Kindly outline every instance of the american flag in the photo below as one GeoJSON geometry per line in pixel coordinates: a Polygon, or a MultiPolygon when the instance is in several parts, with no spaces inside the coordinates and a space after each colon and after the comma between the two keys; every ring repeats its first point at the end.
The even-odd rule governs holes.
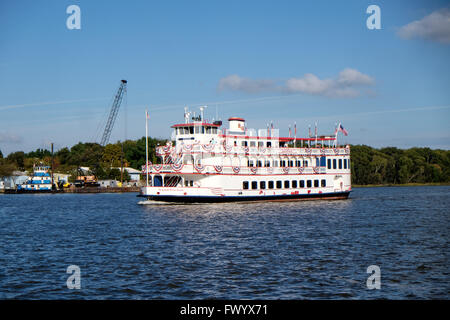
{"type": "Polygon", "coordinates": [[[149,119],[149,114],[147,109],[146,112],[146,119],[149,119]]]}
{"type": "Polygon", "coordinates": [[[343,126],[340,124],[339,123],[339,127],[336,132],[336,133],[340,131],[341,132],[346,136],[348,136],[348,134],[347,130],[345,130],[343,126]]]}

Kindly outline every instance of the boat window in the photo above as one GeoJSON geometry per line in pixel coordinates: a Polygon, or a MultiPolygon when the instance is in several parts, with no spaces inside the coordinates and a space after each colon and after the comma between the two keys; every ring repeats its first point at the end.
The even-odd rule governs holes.
{"type": "Polygon", "coordinates": [[[266,182],[264,181],[260,181],[260,189],[266,189],[266,182]]]}
{"type": "Polygon", "coordinates": [[[314,180],[314,187],[319,187],[319,180],[314,180]]]}
{"type": "Polygon", "coordinates": [[[323,179],[321,181],[321,187],[326,187],[326,181],[327,180],[323,179]]]}
{"type": "Polygon", "coordinates": [[[268,187],[269,189],[273,189],[274,187],[274,181],[269,181],[268,183],[268,187]]]}
{"type": "Polygon", "coordinates": [[[271,147],[271,142],[269,140],[267,143],[267,147],[271,147]]]}
{"type": "Polygon", "coordinates": [[[248,142],[245,140],[241,142],[241,145],[245,147],[248,145],[248,142]]]}
{"type": "Polygon", "coordinates": [[[312,187],[312,180],[307,180],[307,187],[310,188],[312,187]]]}
{"type": "Polygon", "coordinates": [[[248,167],[253,167],[253,160],[248,160],[248,167]]]}
{"type": "Polygon", "coordinates": [[[256,181],[252,181],[252,188],[253,190],[257,189],[258,185],[258,182],[256,181]]]}
{"type": "Polygon", "coordinates": [[[250,141],[250,147],[255,147],[256,143],[255,141],[250,141]]]}
{"type": "Polygon", "coordinates": [[[337,163],[336,159],[333,159],[333,169],[336,169],[337,167],[337,163]]]}
{"type": "Polygon", "coordinates": [[[347,159],[344,159],[344,169],[347,169],[347,159]]]}
{"type": "Polygon", "coordinates": [[[297,182],[298,181],[294,180],[292,182],[292,188],[297,188],[297,182]]]}
{"type": "Polygon", "coordinates": [[[273,163],[273,167],[278,167],[278,162],[276,159],[273,163]]]}
{"type": "Polygon", "coordinates": [[[263,147],[264,146],[264,142],[260,141],[258,143],[258,147],[263,147]]]}
{"type": "Polygon", "coordinates": [[[331,169],[331,159],[327,159],[327,168],[330,169],[331,169]]]}
{"type": "Polygon", "coordinates": [[[276,187],[277,189],[281,189],[282,187],[282,181],[276,181],[276,187]]]}
{"type": "Polygon", "coordinates": [[[257,162],[257,167],[262,167],[262,162],[263,161],[259,160],[257,162]]]}
{"type": "Polygon", "coordinates": [[[212,128],[212,134],[217,134],[217,128],[213,127],[215,128],[212,128]]]}
{"type": "Polygon", "coordinates": [[[286,180],[285,182],[284,180],[284,188],[289,188],[290,186],[290,181],[286,180]]]}
{"type": "Polygon", "coordinates": [[[304,167],[308,167],[308,160],[304,160],[304,167]]]}
{"type": "Polygon", "coordinates": [[[206,127],[206,134],[211,134],[211,127],[206,127]]]}
{"type": "Polygon", "coordinates": [[[300,188],[304,188],[305,186],[305,181],[303,180],[298,181],[300,182],[300,188]]]}
{"type": "Polygon", "coordinates": [[[200,127],[199,126],[195,126],[195,132],[196,134],[200,133],[200,127]]]}
{"type": "Polygon", "coordinates": [[[243,189],[245,190],[249,189],[249,182],[247,181],[243,181],[243,189]]]}
{"type": "Polygon", "coordinates": [[[339,169],[342,169],[342,159],[339,159],[339,169]]]}
{"type": "Polygon", "coordinates": [[[265,167],[270,167],[270,161],[269,160],[265,160],[265,167]]]}
{"type": "Polygon", "coordinates": [[[193,187],[193,180],[190,180],[190,186],[193,187]]]}
{"type": "Polygon", "coordinates": [[[189,133],[192,134],[194,133],[194,128],[195,127],[191,126],[189,128],[189,133]]]}
{"type": "Polygon", "coordinates": [[[290,160],[289,163],[289,167],[293,167],[294,165],[293,164],[293,160],[290,160]]]}

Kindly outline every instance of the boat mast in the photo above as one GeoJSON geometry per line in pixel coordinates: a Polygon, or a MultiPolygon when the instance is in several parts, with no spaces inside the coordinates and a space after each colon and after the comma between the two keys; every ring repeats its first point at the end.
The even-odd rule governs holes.
{"type": "Polygon", "coordinates": [[[148,180],[148,145],[148,117],[149,117],[148,113],[148,109],[146,109],[145,123],[146,125],[146,132],[145,136],[146,140],[146,186],[148,186],[149,185],[148,180]]]}
{"type": "Polygon", "coordinates": [[[51,190],[53,190],[54,180],[53,170],[54,164],[54,154],[53,141],[51,144],[51,190]]]}

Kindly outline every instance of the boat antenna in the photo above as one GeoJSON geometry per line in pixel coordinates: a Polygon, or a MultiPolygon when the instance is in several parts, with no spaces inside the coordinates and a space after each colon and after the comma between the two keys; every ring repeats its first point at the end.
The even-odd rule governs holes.
{"type": "Polygon", "coordinates": [[[204,109],[208,108],[207,107],[206,105],[204,106],[200,106],[200,109],[199,107],[201,114],[201,119],[200,119],[203,123],[204,121],[204,109]]]}
{"type": "Polygon", "coordinates": [[[53,191],[54,179],[53,171],[54,169],[54,145],[52,141],[51,146],[51,188],[53,191]]]}

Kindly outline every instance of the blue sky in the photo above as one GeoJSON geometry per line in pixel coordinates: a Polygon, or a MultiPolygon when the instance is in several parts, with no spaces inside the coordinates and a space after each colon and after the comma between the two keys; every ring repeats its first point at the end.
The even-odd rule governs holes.
{"type": "Polygon", "coordinates": [[[31,151],[37,148],[48,148],[53,141],[57,149],[77,142],[100,141],[104,122],[121,79],[128,79],[128,95],[122,106],[110,141],[139,138],[145,134],[145,106],[150,108],[150,136],[170,138],[170,125],[183,121],[183,108],[185,104],[198,113],[198,106],[208,104],[207,116],[212,119],[217,113],[224,120],[231,116],[245,117],[249,128],[263,128],[272,120],[283,136],[288,134],[288,126],[296,120],[299,136],[307,135],[308,127],[318,121],[319,133],[332,133],[336,122],[341,122],[350,134],[343,142],[376,146],[395,146],[403,148],[415,146],[450,149],[450,35],[448,1],[128,1],[17,1],[0,2],[0,149],[4,155],[17,150],[31,151]],[[66,26],[66,8],[74,3],[81,8],[81,30],[69,30],[66,26]],[[366,8],[373,3],[381,8],[381,30],[368,30],[366,8]]]}

